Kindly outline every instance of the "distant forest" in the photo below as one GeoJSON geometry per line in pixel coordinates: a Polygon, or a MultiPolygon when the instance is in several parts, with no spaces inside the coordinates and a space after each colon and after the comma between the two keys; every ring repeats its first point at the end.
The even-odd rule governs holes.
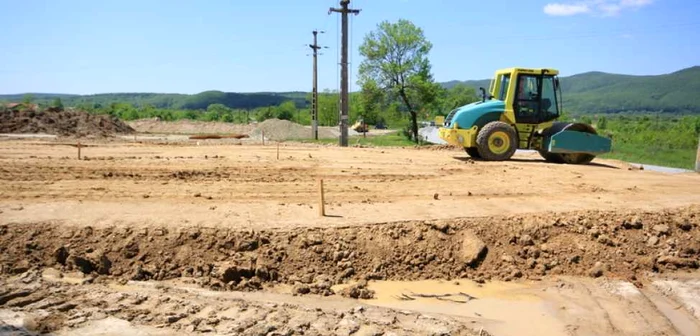
{"type": "MultiPolygon", "coordinates": [[[[700,65],[669,74],[649,76],[638,76],[591,72],[561,78],[564,108],[569,114],[600,114],[630,112],[649,113],[700,114],[700,65]]],[[[33,103],[48,104],[59,97],[65,106],[99,109],[115,103],[124,103],[139,107],[150,107],[160,109],[195,110],[206,110],[211,104],[220,104],[232,109],[241,109],[250,110],[263,107],[278,106],[287,101],[292,101],[297,108],[309,108],[309,92],[280,92],[238,93],[215,91],[206,91],[194,95],[150,93],[110,93],[91,95],[80,95],[37,93],[29,94],[33,103]]],[[[488,88],[489,80],[452,81],[441,83],[444,88],[449,89],[459,84],[476,89],[481,86],[488,88]]],[[[0,101],[13,102],[20,102],[27,98],[27,93],[14,95],[0,95],[0,101]]],[[[440,115],[446,111],[435,111],[440,115]]]]}

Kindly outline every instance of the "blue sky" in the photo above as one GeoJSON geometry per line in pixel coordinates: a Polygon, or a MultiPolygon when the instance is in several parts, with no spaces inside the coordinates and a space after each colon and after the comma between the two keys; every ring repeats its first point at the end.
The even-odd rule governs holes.
{"type": "MultiPolygon", "coordinates": [[[[320,44],[329,46],[319,58],[319,87],[339,89],[339,14],[328,15],[328,8],[340,6],[338,0],[306,0],[302,1],[182,0],[0,0],[3,32],[0,36],[0,93],[42,92],[88,94],[110,92],[148,92],[193,93],[209,90],[240,92],[310,90],[312,61],[307,44],[312,42],[312,29],[326,30],[319,38],[320,44]]],[[[514,66],[558,68],[564,76],[593,70],[629,74],[661,74],[700,64],[700,0],[443,0],[351,0],[351,7],[361,9],[359,16],[351,16],[351,89],[356,89],[357,68],[362,60],[358,52],[363,36],[383,20],[409,19],[422,28],[433,46],[430,56],[435,79],[439,81],[489,78],[495,69],[514,66]]]]}

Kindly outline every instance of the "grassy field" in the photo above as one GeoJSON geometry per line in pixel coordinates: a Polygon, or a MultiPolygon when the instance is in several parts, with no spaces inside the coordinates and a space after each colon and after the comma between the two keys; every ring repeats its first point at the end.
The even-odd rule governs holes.
{"type": "Polygon", "coordinates": [[[627,144],[614,145],[612,152],[601,156],[601,158],[607,158],[620,160],[630,162],[678,168],[694,170],[695,165],[696,155],[696,151],[691,149],[656,149],[652,147],[645,147],[627,144]]]}
{"type": "MultiPolygon", "coordinates": [[[[630,162],[693,170],[695,166],[696,151],[688,149],[656,149],[652,147],[641,146],[629,144],[614,144],[613,152],[600,156],[601,158],[614,159],[630,162]]],[[[359,136],[354,136],[349,138],[349,143],[351,146],[355,144],[377,146],[415,146],[415,144],[399,133],[365,137],[359,136]]],[[[317,140],[299,140],[300,142],[309,143],[332,144],[337,144],[338,140],[334,139],[321,139],[317,140]]],[[[432,144],[420,144],[427,146],[432,144]]]]}

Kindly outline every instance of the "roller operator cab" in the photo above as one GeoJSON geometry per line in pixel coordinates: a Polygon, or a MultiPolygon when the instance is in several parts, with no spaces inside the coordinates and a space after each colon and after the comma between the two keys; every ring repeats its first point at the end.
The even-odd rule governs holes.
{"type": "Polygon", "coordinates": [[[553,69],[534,69],[510,68],[496,71],[487,93],[484,88],[480,88],[482,100],[457,108],[449,113],[439,131],[440,138],[453,145],[464,147],[469,156],[491,161],[509,160],[517,149],[528,149],[537,150],[544,159],[550,162],[582,164],[591,162],[596,155],[609,152],[611,148],[611,139],[597,135],[596,131],[591,125],[580,123],[558,122],[561,111],[561,91],[558,78],[558,71],[553,69]]]}

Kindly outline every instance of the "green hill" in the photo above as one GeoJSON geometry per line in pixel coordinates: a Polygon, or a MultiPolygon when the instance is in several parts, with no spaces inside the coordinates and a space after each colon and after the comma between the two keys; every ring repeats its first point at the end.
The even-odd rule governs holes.
{"type": "MultiPolygon", "coordinates": [[[[589,72],[561,78],[565,110],[575,113],[664,112],[671,113],[700,113],[700,65],[663,75],[643,76],[626,75],[597,72],[589,72]]],[[[309,105],[306,99],[307,93],[302,91],[277,92],[238,93],[215,91],[206,91],[195,95],[151,93],[113,93],[90,95],[78,95],[43,93],[33,93],[33,102],[48,104],[59,96],[65,106],[75,106],[85,104],[96,106],[106,106],[116,102],[132,104],[138,106],[150,105],[157,108],[201,110],[212,104],[222,104],[234,109],[249,109],[278,105],[285,101],[294,101],[298,107],[309,105]]],[[[481,87],[488,88],[490,80],[452,81],[441,83],[446,88],[451,88],[459,82],[475,88],[481,87]]],[[[23,100],[24,94],[16,95],[0,95],[0,101],[11,101],[18,102],[23,100]]]]}
{"type": "MultiPolygon", "coordinates": [[[[60,98],[65,106],[77,106],[87,104],[93,106],[105,106],[115,103],[128,103],[140,107],[148,105],[158,108],[175,109],[204,110],[211,104],[222,104],[234,109],[252,109],[260,107],[275,106],[290,100],[294,101],[298,106],[306,105],[305,96],[295,92],[283,93],[237,93],[217,91],[206,91],[194,95],[158,93],[112,93],[89,95],[30,93],[33,102],[43,104],[49,104],[56,98],[60,98]]],[[[17,102],[24,101],[26,94],[17,94],[13,95],[0,95],[0,101],[17,102]]]]}
{"type": "MultiPolygon", "coordinates": [[[[615,74],[599,72],[589,72],[560,78],[564,98],[564,106],[566,110],[576,113],[605,113],[638,112],[700,113],[700,66],[695,66],[664,75],[639,76],[615,74]]],[[[475,88],[481,86],[488,88],[489,80],[471,80],[462,82],[454,81],[442,83],[444,87],[449,88],[460,82],[475,88]]]]}

